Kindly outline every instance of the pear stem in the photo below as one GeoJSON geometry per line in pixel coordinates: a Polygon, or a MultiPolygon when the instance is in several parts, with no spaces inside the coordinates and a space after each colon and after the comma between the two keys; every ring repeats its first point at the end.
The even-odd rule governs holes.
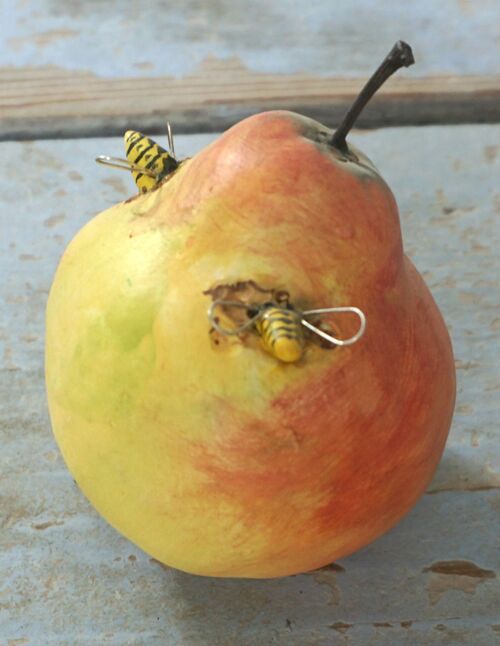
{"type": "Polygon", "coordinates": [[[374,73],[367,82],[354,102],[344,117],[340,125],[334,133],[330,141],[331,145],[344,152],[347,151],[347,147],[346,138],[362,110],[375,93],[392,74],[402,67],[408,67],[415,62],[411,48],[405,41],[397,41],[389,53],[374,73]]]}

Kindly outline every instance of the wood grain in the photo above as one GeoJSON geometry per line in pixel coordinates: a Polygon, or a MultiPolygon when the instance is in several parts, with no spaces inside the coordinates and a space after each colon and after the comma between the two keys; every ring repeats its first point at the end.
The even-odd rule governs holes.
{"type": "MultiPolygon", "coordinates": [[[[164,132],[166,117],[172,122],[177,133],[212,131],[227,128],[238,120],[255,112],[271,109],[287,109],[301,112],[332,126],[338,122],[362,86],[364,79],[331,78],[305,74],[265,74],[250,71],[236,58],[223,60],[210,57],[195,71],[180,79],[172,77],[102,78],[88,72],[76,72],[55,67],[35,68],[0,68],[0,139],[48,138],[121,134],[128,127],[139,128],[151,133],[164,132]]],[[[444,76],[413,78],[407,72],[387,82],[359,119],[359,127],[440,123],[446,124],[495,122],[500,120],[500,76],[444,76]]]]}

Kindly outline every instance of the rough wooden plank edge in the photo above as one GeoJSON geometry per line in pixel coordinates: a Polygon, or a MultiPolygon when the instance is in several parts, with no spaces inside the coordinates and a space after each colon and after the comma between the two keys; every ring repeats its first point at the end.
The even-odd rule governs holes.
{"type": "MultiPolygon", "coordinates": [[[[0,141],[41,139],[80,138],[108,136],[121,136],[126,129],[139,127],[149,134],[166,134],[165,124],[167,116],[175,128],[175,134],[218,132],[226,129],[241,119],[266,109],[283,109],[297,111],[332,127],[339,122],[350,102],[346,101],[335,105],[321,105],[286,103],[242,107],[210,106],[203,110],[176,109],[165,110],[164,114],[141,113],[111,116],[106,115],[85,117],[67,116],[56,118],[5,119],[0,121],[0,141]]],[[[373,105],[359,121],[358,127],[364,129],[393,126],[428,125],[432,124],[453,125],[467,123],[496,123],[500,121],[500,97],[479,103],[474,99],[457,105],[438,103],[435,107],[430,103],[414,101],[409,112],[404,112],[404,104],[408,99],[397,104],[373,105]]]]}
{"type": "MultiPolygon", "coordinates": [[[[103,79],[86,72],[73,72],[56,68],[0,68],[0,140],[82,137],[121,135],[128,127],[140,128],[150,133],[165,132],[166,117],[173,123],[176,133],[208,132],[223,130],[242,118],[266,109],[286,109],[301,112],[332,126],[339,121],[363,84],[363,79],[328,78],[301,74],[293,75],[260,74],[250,71],[237,61],[209,59],[196,71],[181,79],[166,77],[118,79],[103,79]]],[[[365,129],[383,126],[476,123],[492,123],[500,121],[500,77],[430,77],[422,79],[405,76],[391,80],[373,100],[360,119],[358,126],[365,129]]]]}

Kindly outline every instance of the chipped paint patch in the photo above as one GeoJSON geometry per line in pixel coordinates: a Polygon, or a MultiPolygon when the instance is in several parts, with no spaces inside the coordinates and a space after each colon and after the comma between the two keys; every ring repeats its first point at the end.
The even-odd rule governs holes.
{"type": "Polygon", "coordinates": [[[41,259],[41,257],[40,256],[36,256],[32,254],[20,254],[19,256],[19,260],[24,261],[37,261],[41,259]]]}
{"type": "Polygon", "coordinates": [[[329,594],[328,605],[339,605],[341,598],[341,591],[336,580],[336,574],[331,570],[323,571],[325,570],[319,570],[312,573],[314,580],[320,585],[328,586],[329,594]]]}
{"type": "Polygon", "coordinates": [[[120,193],[127,193],[130,191],[126,187],[122,179],[118,177],[111,177],[107,178],[101,179],[101,183],[112,188],[116,191],[120,193]]]}
{"type": "Polygon", "coordinates": [[[43,223],[48,228],[52,228],[56,226],[62,222],[66,219],[66,215],[63,213],[59,213],[45,219],[43,223]]]}
{"type": "Polygon", "coordinates": [[[329,628],[333,629],[342,634],[346,634],[348,630],[353,627],[353,624],[340,621],[337,621],[329,626],[329,628]]]}
{"type": "Polygon", "coordinates": [[[493,163],[496,159],[498,154],[498,146],[496,145],[488,145],[484,147],[484,151],[483,152],[485,161],[489,163],[493,163]]]}
{"type": "Polygon", "coordinates": [[[10,38],[7,42],[9,46],[15,51],[19,51],[28,46],[33,45],[37,48],[44,48],[62,39],[74,38],[80,34],[77,30],[69,29],[51,29],[26,36],[10,38]]]}
{"type": "Polygon", "coordinates": [[[452,560],[448,561],[439,561],[422,570],[424,573],[431,572],[431,579],[427,586],[427,590],[431,606],[437,604],[443,595],[450,590],[457,590],[469,594],[474,594],[478,586],[486,580],[496,578],[496,573],[491,570],[481,568],[471,561],[459,560],[452,560]]]}
{"type": "Polygon", "coordinates": [[[53,526],[59,526],[64,524],[64,521],[60,520],[50,520],[52,521],[47,521],[42,523],[34,524],[30,525],[33,529],[42,531],[47,529],[53,526]]]}

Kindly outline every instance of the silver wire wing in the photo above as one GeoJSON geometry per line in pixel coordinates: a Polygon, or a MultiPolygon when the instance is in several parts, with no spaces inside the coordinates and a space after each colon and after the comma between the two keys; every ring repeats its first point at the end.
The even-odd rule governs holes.
{"type": "Polygon", "coordinates": [[[150,169],[146,169],[131,163],[125,159],[104,155],[100,155],[94,160],[98,163],[123,170],[131,171],[135,171],[156,179],[157,177],[157,173],[150,169]]]}
{"type": "Polygon", "coordinates": [[[364,334],[366,327],[366,317],[363,311],[356,307],[334,307],[332,308],[324,308],[309,310],[302,312],[302,317],[315,314],[336,313],[340,313],[345,312],[354,313],[360,318],[360,326],[355,335],[347,339],[339,339],[327,333],[313,325],[303,317],[301,320],[302,325],[320,337],[335,345],[342,346],[346,346],[351,345],[359,340],[364,334]]]}
{"type": "Polygon", "coordinates": [[[237,335],[252,327],[261,316],[263,311],[259,307],[257,314],[249,319],[249,320],[240,326],[233,328],[227,328],[221,325],[216,314],[216,307],[224,307],[229,308],[233,307],[248,310],[250,306],[239,301],[215,300],[211,305],[208,311],[208,318],[213,328],[218,332],[224,335],[237,335]]]}

